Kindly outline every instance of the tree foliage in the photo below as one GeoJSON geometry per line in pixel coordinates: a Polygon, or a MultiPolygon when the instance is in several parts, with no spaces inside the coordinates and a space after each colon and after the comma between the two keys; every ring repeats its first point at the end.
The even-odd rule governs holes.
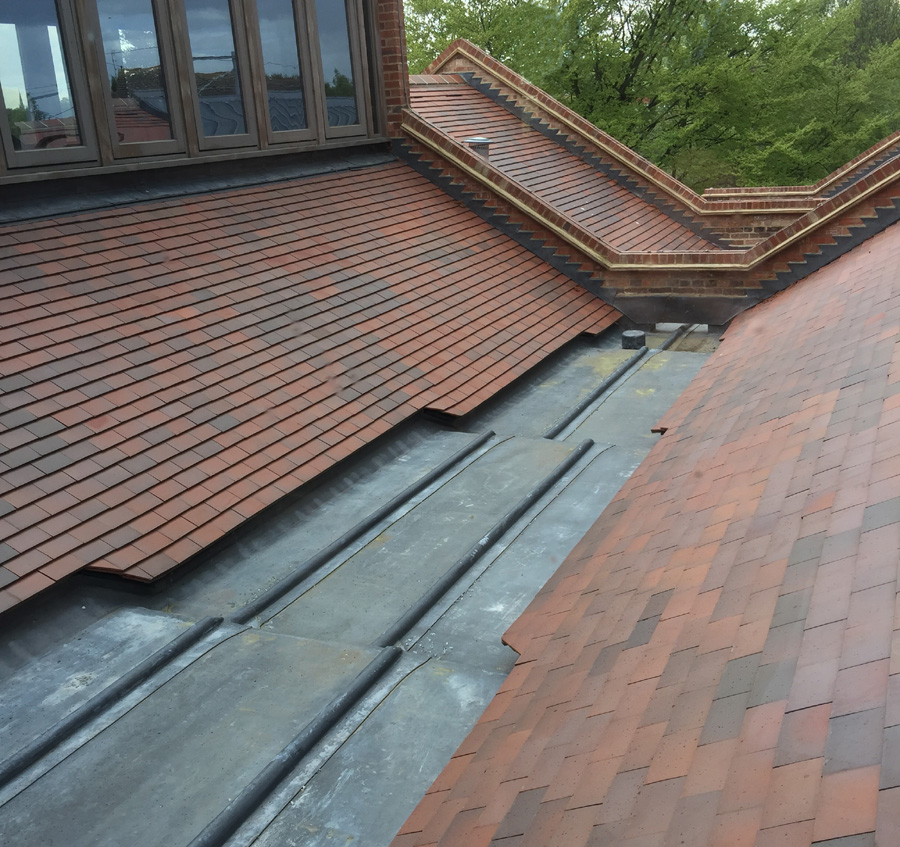
{"type": "Polygon", "coordinates": [[[607,131],[697,189],[713,185],[812,183],[900,126],[900,5],[897,0],[407,0],[407,21],[412,69],[420,68],[456,37],[468,38],[607,131]]]}
{"type": "Polygon", "coordinates": [[[527,68],[532,75],[543,76],[555,68],[565,48],[557,8],[544,0],[407,0],[406,21],[409,66],[412,72],[418,72],[426,66],[449,44],[457,38],[465,38],[480,46],[501,61],[516,69],[527,68]]]}

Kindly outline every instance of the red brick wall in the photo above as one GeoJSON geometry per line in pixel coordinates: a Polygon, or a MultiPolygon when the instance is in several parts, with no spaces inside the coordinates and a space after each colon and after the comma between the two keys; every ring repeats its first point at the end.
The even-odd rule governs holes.
{"type": "Polygon", "coordinates": [[[391,137],[399,137],[400,110],[409,104],[409,85],[404,22],[402,0],[378,0],[376,7],[382,56],[388,126],[388,132],[391,137]]]}
{"type": "Polygon", "coordinates": [[[718,215],[701,218],[718,236],[734,247],[751,247],[791,223],[800,215],[800,211],[780,214],[776,213],[762,213],[754,215],[718,215]]]}

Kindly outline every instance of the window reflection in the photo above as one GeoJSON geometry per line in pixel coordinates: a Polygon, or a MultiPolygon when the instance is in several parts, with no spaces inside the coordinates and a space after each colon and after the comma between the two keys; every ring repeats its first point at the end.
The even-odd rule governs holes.
{"type": "Polygon", "coordinates": [[[98,0],[103,49],[113,106],[115,126],[119,141],[124,143],[172,139],[169,109],[159,51],[155,20],[151,0],[98,0]]]}
{"type": "Polygon", "coordinates": [[[203,131],[206,136],[223,136],[247,133],[241,95],[241,82],[238,68],[232,24],[228,0],[185,0],[185,4],[195,81],[199,99],[199,108],[203,131]]]}
{"type": "Polygon", "coordinates": [[[316,9],[329,127],[359,124],[356,100],[356,90],[353,74],[346,7],[344,2],[333,0],[316,0],[316,9]]]}
{"type": "Polygon", "coordinates": [[[292,0],[258,0],[259,22],[271,127],[274,132],[308,128],[305,106],[292,0]]]}
{"type": "Polygon", "coordinates": [[[4,3],[0,12],[0,80],[8,122],[15,150],[31,150],[77,146],[82,144],[59,32],[59,23],[56,8],[52,0],[28,0],[21,3],[4,3]]]}

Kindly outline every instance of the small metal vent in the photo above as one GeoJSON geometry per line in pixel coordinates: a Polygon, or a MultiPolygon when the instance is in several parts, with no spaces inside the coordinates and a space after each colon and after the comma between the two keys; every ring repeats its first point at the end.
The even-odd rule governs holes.
{"type": "Polygon", "coordinates": [[[487,137],[472,137],[464,139],[464,143],[474,152],[486,160],[490,159],[490,146],[493,142],[487,137]]]}

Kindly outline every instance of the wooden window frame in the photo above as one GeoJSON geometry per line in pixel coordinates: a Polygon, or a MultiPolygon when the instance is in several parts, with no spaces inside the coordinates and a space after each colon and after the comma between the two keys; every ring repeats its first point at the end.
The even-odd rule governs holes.
{"type": "Polygon", "coordinates": [[[351,65],[354,79],[356,104],[358,123],[346,126],[331,127],[328,123],[327,100],[325,92],[318,24],[315,5],[315,0],[295,0],[295,2],[305,2],[307,6],[307,14],[310,19],[310,32],[316,35],[311,40],[311,52],[314,57],[315,89],[321,115],[319,138],[322,142],[333,139],[369,136],[372,123],[369,90],[369,64],[367,46],[363,31],[365,19],[361,5],[362,0],[344,0],[347,20],[351,65]]]}
{"type": "Polygon", "coordinates": [[[138,142],[119,142],[111,93],[106,77],[106,66],[97,0],[76,0],[82,18],[85,22],[85,32],[89,40],[95,43],[97,49],[89,52],[88,62],[89,80],[98,128],[107,129],[108,143],[101,137],[101,151],[105,154],[104,159],[118,160],[139,157],[147,157],[185,152],[186,144],[182,105],[178,87],[173,82],[179,75],[172,38],[171,18],[166,3],[161,0],[149,0],[154,16],[158,46],[169,112],[169,121],[173,137],[165,140],[138,142]]]}
{"type": "Polygon", "coordinates": [[[226,0],[229,9],[238,71],[241,89],[241,102],[243,110],[246,132],[232,135],[208,136],[203,133],[199,91],[197,87],[185,3],[179,2],[171,17],[177,53],[180,57],[182,70],[180,74],[182,97],[185,102],[185,114],[194,120],[186,123],[193,128],[189,136],[190,146],[199,152],[245,148],[259,145],[257,122],[255,75],[251,67],[248,43],[248,32],[243,11],[244,5],[240,0],[226,0]]]}
{"type": "Polygon", "coordinates": [[[352,69],[355,89],[357,123],[346,126],[328,126],[328,99],[325,95],[325,81],[322,68],[322,52],[319,46],[319,22],[317,17],[315,0],[306,0],[307,12],[311,24],[310,30],[316,34],[312,40],[311,49],[315,57],[316,85],[316,93],[322,118],[320,125],[319,137],[322,142],[337,138],[355,138],[368,136],[372,121],[369,105],[369,63],[367,55],[365,39],[361,30],[365,20],[362,13],[361,0],[344,0],[347,17],[347,31],[350,47],[350,65],[352,69]]]}
{"type": "MultiPolygon", "coordinates": [[[[100,18],[96,0],[52,0],[58,16],[59,35],[82,144],[76,147],[16,151],[4,110],[0,114],[0,174],[4,179],[35,174],[50,176],[58,166],[104,170],[170,160],[195,159],[232,153],[236,159],[252,151],[329,148],[339,146],[342,138],[349,142],[384,136],[384,105],[378,94],[384,90],[383,68],[373,65],[381,56],[377,33],[377,8],[373,0],[344,0],[358,122],[348,126],[329,127],[315,0],[291,0],[308,124],[307,129],[274,131],[271,123],[257,0],[226,0],[231,22],[246,132],[238,135],[204,136],[185,0],[150,0],[157,31],[157,43],[166,89],[173,138],[157,141],[119,142],[102,41],[100,18]]],[[[0,109],[4,109],[1,89],[0,109]]]]}
{"type": "Polygon", "coordinates": [[[312,59],[309,47],[311,36],[308,17],[305,13],[305,0],[291,0],[294,24],[294,32],[302,80],[302,88],[308,128],[277,131],[273,129],[269,107],[268,91],[265,78],[264,54],[262,44],[257,0],[243,0],[246,28],[249,40],[254,91],[259,123],[264,129],[264,136],[267,143],[273,145],[311,141],[317,140],[320,120],[318,103],[314,93],[314,75],[312,59]]]}
{"type": "Polygon", "coordinates": [[[16,150],[13,144],[12,133],[7,119],[4,99],[0,87],[0,139],[9,171],[60,164],[98,162],[100,157],[92,117],[92,112],[78,30],[72,9],[66,0],[54,0],[58,21],[58,29],[64,63],[82,145],[36,150],[16,150]]]}
{"type": "Polygon", "coordinates": [[[367,100],[369,107],[368,138],[386,134],[387,118],[384,94],[386,89],[384,77],[383,56],[378,31],[378,11],[375,0],[360,0],[361,12],[361,31],[362,41],[365,48],[366,82],[368,86],[368,96],[367,100]]]}

